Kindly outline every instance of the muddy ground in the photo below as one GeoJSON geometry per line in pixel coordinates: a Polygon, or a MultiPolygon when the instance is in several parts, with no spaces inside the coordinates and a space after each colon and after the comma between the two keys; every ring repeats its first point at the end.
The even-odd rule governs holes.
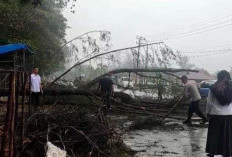
{"type": "Polygon", "coordinates": [[[205,149],[206,145],[207,131],[208,124],[200,125],[200,120],[197,116],[193,118],[193,125],[189,126],[182,124],[182,120],[178,120],[170,118],[165,120],[163,124],[155,120],[155,118],[149,117],[131,117],[116,115],[112,115],[114,116],[109,116],[112,121],[113,118],[115,122],[120,123],[119,127],[124,128],[125,132],[123,135],[124,143],[128,146],[137,153],[133,157],[206,157],[205,149]]]}
{"type": "Polygon", "coordinates": [[[190,127],[183,125],[181,121],[172,119],[164,123],[164,126],[160,126],[150,130],[146,129],[136,130],[128,132],[124,136],[124,142],[134,150],[137,151],[135,157],[151,157],[155,156],[160,157],[206,157],[205,151],[205,147],[207,134],[207,125],[200,125],[196,123],[195,125],[190,127]]]}

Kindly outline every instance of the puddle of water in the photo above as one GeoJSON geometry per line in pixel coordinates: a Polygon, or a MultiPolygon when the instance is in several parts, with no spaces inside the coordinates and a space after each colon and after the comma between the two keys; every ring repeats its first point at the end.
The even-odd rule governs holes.
{"type": "MultiPolygon", "coordinates": [[[[162,130],[158,129],[150,130],[138,130],[127,133],[124,137],[124,142],[133,149],[139,152],[134,156],[137,157],[206,157],[205,148],[206,144],[207,132],[207,128],[205,127],[188,127],[184,125],[183,126],[184,129],[180,130],[176,129],[170,130],[162,130]]],[[[183,125],[180,122],[179,123],[179,125],[183,125]]]]}

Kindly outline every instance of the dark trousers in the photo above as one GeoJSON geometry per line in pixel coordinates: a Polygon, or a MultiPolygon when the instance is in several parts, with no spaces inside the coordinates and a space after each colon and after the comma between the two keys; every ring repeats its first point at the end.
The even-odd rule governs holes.
{"type": "Polygon", "coordinates": [[[210,154],[209,156],[213,157],[213,155],[221,155],[224,157],[231,157],[232,155],[232,115],[210,115],[209,125],[208,128],[208,132],[206,148],[206,152],[210,154]]]}
{"type": "Polygon", "coordinates": [[[106,104],[107,105],[107,109],[111,108],[110,102],[111,92],[103,92],[102,97],[103,95],[102,100],[103,98],[103,104],[106,104]]]}
{"type": "Polygon", "coordinates": [[[40,92],[32,92],[31,95],[31,100],[33,107],[34,105],[34,109],[35,109],[39,106],[40,102],[39,98],[40,100],[40,92]]]}
{"type": "Polygon", "coordinates": [[[206,120],[206,118],[202,111],[200,110],[199,105],[200,100],[196,101],[191,102],[189,107],[188,114],[188,119],[186,120],[191,121],[191,119],[193,115],[193,113],[195,113],[204,120],[206,120]]]}

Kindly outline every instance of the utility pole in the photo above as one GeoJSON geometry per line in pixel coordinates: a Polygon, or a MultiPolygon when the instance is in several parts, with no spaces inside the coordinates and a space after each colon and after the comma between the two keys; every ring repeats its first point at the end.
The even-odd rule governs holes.
{"type": "Polygon", "coordinates": [[[148,52],[148,46],[147,44],[146,55],[146,67],[144,68],[148,69],[148,64],[149,62],[148,57],[149,59],[148,52]]]}
{"type": "Polygon", "coordinates": [[[138,42],[137,43],[139,47],[138,46],[137,59],[137,68],[139,68],[139,64],[140,54],[140,50],[141,40],[142,38],[137,36],[138,42]]]}
{"type": "MultiPolygon", "coordinates": [[[[144,42],[146,45],[148,43],[146,39],[144,37],[140,36],[136,36],[136,37],[138,41],[136,42],[138,45],[137,60],[137,67],[135,68],[139,68],[140,58],[140,52],[141,48],[140,50],[141,46],[141,43],[143,46],[144,42]]],[[[148,45],[146,46],[147,48],[145,53],[147,54],[145,54],[146,58],[145,59],[145,67],[147,70],[148,66],[148,45]]],[[[136,79],[136,83],[138,83],[139,82],[137,76],[136,79]]],[[[145,83],[145,80],[144,81],[145,83]]]]}
{"type": "MultiPolygon", "coordinates": [[[[137,60],[137,68],[139,68],[139,64],[140,60],[139,62],[140,56],[140,50],[141,46],[139,45],[143,44],[141,45],[146,44],[148,44],[148,42],[149,41],[145,40],[147,39],[141,36],[136,36],[136,37],[138,41],[135,43],[137,43],[139,47],[138,46],[137,60]]],[[[146,55],[145,60],[145,67],[147,70],[148,66],[148,45],[146,47],[145,54],[146,52],[145,57],[146,55]]]]}
{"type": "MultiPolygon", "coordinates": [[[[136,42],[138,45],[137,59],[137,67],[136,67],[138,70],[139,66],[140,52],[141,39],[142,38],[138,36],[136,37],[138,41],[136,42]]],[[[136,84],[139,84],[139,79],[138,75],[134,75],[136,76],[135,81],[136,84]]]]}

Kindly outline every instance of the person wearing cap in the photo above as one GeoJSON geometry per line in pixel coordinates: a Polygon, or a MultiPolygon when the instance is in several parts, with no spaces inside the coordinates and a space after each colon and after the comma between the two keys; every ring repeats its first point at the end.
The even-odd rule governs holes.
{"type": "Polygon", "coordinates": [[[34,110],[37,109],[38,105],[39,107],[40,101],[40,94],[42,91],[41,77],[40,77],[38,73],[39,73],[39,69],[38,67],[34,67],[33,69],[33,73],[31,75],[30,79],[31,95],[31,100],[33,107],[34,105],[34,110]]]}
{"type": "Polygon", "coordinates": [[[202,120],[201,124],[203,124],[207,122],[207,118],[206,117],[201,110],[200,111],[199,105],[201,98],[199,91],[199,87],[196,82],[197,81],[190,81],[186,75],[183,75],[181,78],[182,82],[185,84],[184,87],[184,97],[186,100],[190,100],[190,103],[188,111],[188,118],[182,123],[187,124],[191,124],[191,119],[193,115],[193,113],[196,113],[200,118],[201,116],[202,120]]]}
{"type": "Polygon", "coordinates": [[[105,104],[106,103],[108,111],[109,110],[111,110],[110,99],[111,96],[114,96],[114,88],[113,84],[114,84],[112,79],[111,78],[112,74],[111,73],[107,73],[107,75],[103,78],[101,78],[99,82],[98,91],[100,88],[103,100],[103,104],[105,104]]]}

